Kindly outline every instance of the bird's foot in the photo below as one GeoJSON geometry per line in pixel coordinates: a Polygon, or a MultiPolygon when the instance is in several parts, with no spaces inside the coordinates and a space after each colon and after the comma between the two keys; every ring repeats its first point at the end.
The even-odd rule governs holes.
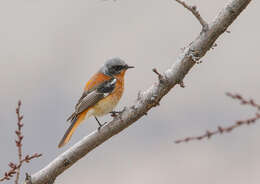
{"type": "Polygon", "coordinates": [[[124,112],[125,111],[125,107],[123,110],[119,111],[111,111],[110,113],[112,117],[115,117],[120,114],[124,112]]]}

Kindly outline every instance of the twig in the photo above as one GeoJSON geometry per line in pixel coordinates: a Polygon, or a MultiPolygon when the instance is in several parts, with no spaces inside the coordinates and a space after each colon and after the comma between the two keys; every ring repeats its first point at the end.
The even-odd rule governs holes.
{"type": "Polygon", "coordinates": [[[156,68],[153,68],[152,70],[156,75],[157,73],[158,78],[160,82],[163,82],[163,75],[158,72],[156,68]]]}
{"type": "MultiPolygon", "coordinates": [[[[7,173],[6,171],[4,175],[1,179],[0,177],[0,182],[6,180],[10,180],[11,176],[12,178],[14,174],[17,174],[17,170],[21,168],[21,167],[24,162],[29,163],[32,159],[37,158],[43,155],[41,154],[36,153],[32,155],[31,156],[27,155],[26,156],[24,159],[23,158],[19,164],[16,164],[12,162],[11,162],[7,165],[11,168],[7,173]]],[[[15,181],[16,183],[16,180],[15,181]]]]}
{"type": "Polygon", "coordinates": [[[15,184],[18,184],[20,173],[20,169],[24,162],[28,163],[33,159],[42,156],[42,154],[40,154],[36,153],[30,156],[31,155],[26,155],[23,159],[22,156],[22,142],[23,138],[22,131],[23,123],[21,122],[23,118],[24,117],[20,114],[21,102],[22,101],[18,101],[18,107],[16,108],[16,112],[18,121],[17,124],[18,128],[15,132],[17,136],[17,138],[19,139],[15,140],[17,148],[18,148],[18,164],[11,162],[7,165],[10,167],[9,171],[5,172],[3,177],[1,179],[0,177],[0,182],[4,181],[5,180],[9,180],[16,174],[15,184]]]}
{"type": "Polygon", "coordinates": [[[237,121],[235,124],[227,127],[223,127],[219,126],[217,130],[210,132],[212,131],[206,131],[206,133],[200,136],[189,137],[183,138],[185,139],[176,140],[175,143],[177,144],[185,142],[188,142],[194,140],[201,140],[205,138],[211,138],[213,135],[227,133],[231,132],[232,130],[239,127],[243,125],[249,125],[254,123],[258,120],[260,119],[260,114],[258,113],[256,113],[256,115],[254,117],[244,120],[237,121]]]}
{"type": "MultiPolygon", "coordinates": [[[[232,125],[227,127],[223,127],[219,126],[217,130],[210,132],[212,131],[206,131],[206,133],[200,136],[187,137],[183,139],[176,140],[175,142],[176,144],[180,143],[187,142],[194,140],[201,140],[205,138],[211,138],[211,136],[218,134],[228,133],[232,131],[234,129],[239,127],[243,125],[249,125],[254,123],[258,120],[260,119],[260,113],[256,113],[256,114],[254,117],[243,120],[236,121],[236,123],[232,125]]],[[[236,99],[241,101],[241,105],[249,105],[257,109],[258,110],[260,110],[259,105],[254,102],[254,100],[245,100],[242,96],[237,94],[235,95],[230,93],[226,93],[226,95],[234,99],[236,99]]]]}
{"type": "Polygon", "coordinates": [[[174,0],[190,11],[196,18],[200,23],[202,25],[203,31],[207,31],[208,29],[208,24],[201,16],[199,12],[200,11],[198,11],[196,6],[191,6],[186,4],[184,1],[180,0],[174,0]]]}
{"type": "MultiPolygon", "coordinates": [[[[19,99],[18,104],[18,108],[17,106],[16,111],[18,122],[17,121],[18,130],[15,131],[15,132],[17,136],[18,140],[14,141],[16,142],[16,145],[18,149],[18,153],[19,165],[22,165],[22,141],[23,137],[22,135],[21,128],[23,127],[23,123],[22,125],[21,121],[23,118],[24,117],[20,115],[20,112],[21,102],[19,99]]],[[[16,175],[15,184],[18,184],[20,172],[20,167],[18,167],[16,173],[16,175]]]]}
{"type": "Polygon", "coordinates": [[[246,105],[253,106],[251,107],[258,109],[256,110],[260,111],[260,105],[256,103],[255,102],[253,99],[248,100],[244,99],[241,95],[237,94],[233,94],[228,92],[225,94],[233,99],[239,100],[241,103],[241,105],[246,105]]]}

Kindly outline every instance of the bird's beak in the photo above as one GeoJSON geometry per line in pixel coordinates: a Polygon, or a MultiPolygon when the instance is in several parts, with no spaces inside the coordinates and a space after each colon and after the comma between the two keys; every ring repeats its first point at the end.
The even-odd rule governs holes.
{"type": "Polygon", "coordinates": [[[134,66],[130,66],[126,65],[126,69],[135,68],[134,66]]]}

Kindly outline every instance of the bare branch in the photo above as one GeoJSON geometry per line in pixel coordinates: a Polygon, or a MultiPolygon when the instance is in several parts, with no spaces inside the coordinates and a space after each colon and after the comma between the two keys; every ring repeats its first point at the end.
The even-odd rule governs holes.
{"type": "Polygon", "coordinates": [[[17,140],[15,140],[16,145],[18,149],[18,164],[11,162],[7,165],[10,167],[10,170],[6,172],[2,178],[0,178],[0,182],[4,181],[5,180],[9,180],[16,174],[15,184],[18,184],[20,173],[20,169],[24,162],[28,163],[33,159],[42,156],[42,154],[40,154],[36,153],[30,156],[31,155],[26,155],[23,159],[22,156],[22,142],[23,138],[22,131],[23,123],[21,122],[23,118],[24,117],[20,114],[21,102],[19,99],[18,103],[18,107],[16,108],[17,120],[17,125],[18,129],[15,132],[17,136],[17,140]]]}
{"type": "Polygon", "coordinates": [[[260,111],[260,105],[256,103],[255,102],[253,99],[248,100],[244,99],[241,95],[237,94],[227,93],[225,94],[233,99],[239,100],[241,103],[241,105],[248,105],[254,108],[255,108],[260,111]]]}
{"type": "Polygon", "coordinates": [[[205,138],[211,138],[213,135],[227,133],[231,132],[232,130],[239,127],[243,125],[250,125],[254,123],[258,120],[260,119],[260,114],[258,113],[256,113],[256,115],[254,117],[246,119],[247,120],[242,120],[238,121],[233,125],[227,127],[223,127],[219,126],[217,130],[210,132],[212,131],[206,131],[206,133],[200,136],[187,137],[183,139],[177,140],[174,142],[177,144],[185,142],[187,142],[195,140],[201,140],[205,138]]]}
{"type": "Polygon", "coordinates": [[[181,81],[195,64],[194,59],[199,59],[205,55],[208,50],[212,47],[216,40],[228,27],[247,6],[252,0],[232,0],[225,6],[214,20],[209,24],[209,28],[205,31],[205,34],[199,34],[197,38],[188,46],[185,49],[180,55],[174,64],[166,71],[162,75],[167,81],[167,83],[156,82],[148,89],[137,96],[139,96],[138,100],[124,109],[126,110],[117,116],[110,122],[105,125],[99,130],[94,131],[63,153],[54,159],[54,160],[41,170],[31,176],[32,184],[44,184],[54,179],[91,151],[104,142],[129,126],[145,115],[152,108],[158,105],[161,99],[177,84],[181,81]],[[194,58],[190,56],[193,54],[194,58]]]}
{"type": "MultiPolygon", "coordinates": [[[[17,121],[18,130],[16,131],[15,132],[17,136],[18,140],[14,141],[16,142],[16,145],[18,149],[18,155],[19,165],[23,164],[22,163],[22,141],[23,137],[21,132],[21,128],[23,127],[23,123],[22,125],[21,121],[23,118],[24,117],[20,115],[20,112],[21,102],[19,99],[18,104],[18,106],[16,110],[16,111],[18,122],[17,121]]],[[[20,172],[20,167],[18,167],[16,173],[16,175],[15,184],[18,184],[20,172]]]]}
{"type": "Polygon", "coordinates": [[[195,6],[191,6],[186,4],[184,1],[180,0],[174,0],[190,11],[196,18],[200,23],[203,29],[203,31],[206,31],[208,28],[208,24],[202,17],[197,9],[197,7],[195,6]]]}
{"type": "MultiPolygon", "coordinates": [[[[201,140],[205,138],[209,138],[214,135],[219,134],[228,133],[232,131],[234,129],[239,127],[243,125],[249,125],[254,123],[258,120],[260,119],[260,114],[258,113],[256,113],[256,114],[254,117],[243,120],[236,121],[236,123],[235,124],[224,128],[220,126],[219,126],[217,130],[210,132],[212,131],[206,131],[206,133],[200,136],[187,137],[183,139],[176,140],[175,142],[176,144],[180,143],[187,142],[194,140],[201,140]]],[[[226,93],[227,96],[233,98],[231,99],[239,100],[241,103],[241,105],[248,105],[253,107],[257,109],[258,110],[260,110],[260,105],[259,105],[252,99],[248,100],[244,99],[241,95],[229,93],[226,93]]]]}

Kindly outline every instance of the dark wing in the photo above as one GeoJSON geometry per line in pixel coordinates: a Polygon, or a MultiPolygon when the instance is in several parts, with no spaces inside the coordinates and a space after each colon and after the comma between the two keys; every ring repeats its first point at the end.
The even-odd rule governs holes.
{"type": "Polygon", "coordinates": [[[84,92],[82,96],[79,100],[75,107],[75,111],[67,120],[67,121],[75,119],[81,113],[90,107],[94,105],[99,101],[107,96],[114,90],[116,82],[116,80],[115,78],[111,78],[111,79],[104,82],[97,86],[93,89],[93,88],[89,91],[84,92]]]}
{"type": "Polygon", "coordinates": [[[105,97],[105,94],[104,93],[100,93],[96,90],[90,93],[80,101],[80,102],[76,107],[76,111],[74,111],[78,114],[84,111],[88,108],[94,105],[99,101],[105,97]]]}
{"type": "Polygon", "coordinates": [[[76,106],[75,112],[78,114],[84,111],[88,108],[94,105],[99,101],[108,95],[114,90],[116,82],[116,80],[115,78],[111,78],[111,79],[104,82],[97,86],[94,90],[92,89],[86,93],[84,94],[83,92],[84,97],[81,97],[81,99],[77,105],[76,106]]]}

